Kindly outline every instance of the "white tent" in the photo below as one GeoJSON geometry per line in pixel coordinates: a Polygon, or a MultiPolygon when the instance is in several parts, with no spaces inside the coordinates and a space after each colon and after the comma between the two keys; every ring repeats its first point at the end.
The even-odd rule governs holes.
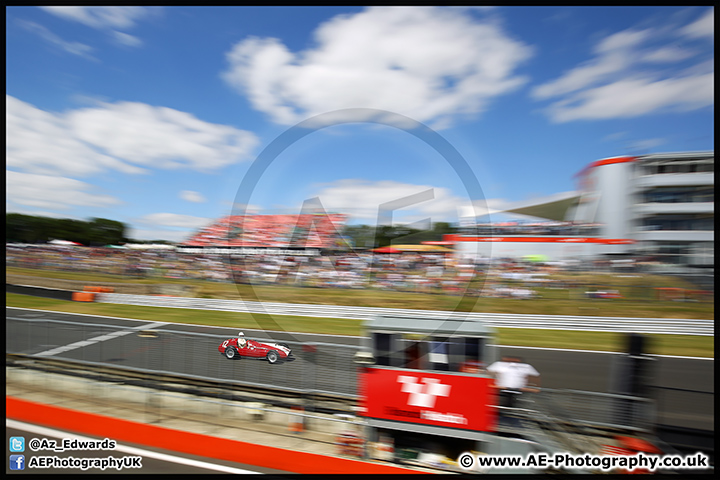
{"type": "Polygon", "coordinates": [[[66,246],[82,246],[82,244],[75,242],[64,240],[54,239],[50,241],[47,243],[53,245],[66,246]]]}
{"type": "Polygon", "coordinates": [[[174,250],[177,248],[173,245],[161,244],[131,244],[127,243],[129,244],[125,244],[125,247],[129,249],[144,250],[174,250]]]}

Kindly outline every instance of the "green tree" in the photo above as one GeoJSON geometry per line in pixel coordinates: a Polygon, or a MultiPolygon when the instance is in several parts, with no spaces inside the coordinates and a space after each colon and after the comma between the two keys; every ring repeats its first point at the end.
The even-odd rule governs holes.
{"type": "Polygon", "coordinates": [[[122,243],[125,238],[125,234],[126,226],[120,222],[102,218],[92,218],[88,225],[89,233],[89,240],[91,245],[102,246],[110,244],[116,245],[122,243]]]}
{"type": "Polygon", "coordinates": [[[45,243],[53,239],[67,240],[87,245],[99,246],[103,245],[124,243],[128,240],[125,237],[126,225],[120,222],[101,218],[94,218],[89,221],[70,219],[59,219],[13,213],[7,213],[6,218],[6,242],[33,243],[45,243]]]}

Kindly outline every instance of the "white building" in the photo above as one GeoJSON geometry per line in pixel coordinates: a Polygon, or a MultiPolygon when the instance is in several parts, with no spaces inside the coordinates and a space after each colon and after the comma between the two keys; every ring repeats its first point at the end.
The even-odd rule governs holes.
{"type": "Polygon", "coordinates": [[[578,174],[581,194],[579,203],[569,214],[574,221],[600,223],[599,236],[605,238],[627,238],[635,242],[602,250],[604,254],[623,253],[654,257],[661,262],[689,266],[713,266],[714,260],[714,151],[654,154],[631,157],[616,157],[596,161],[578,174]]]}
{"type": "Polygon", "coordinates": [[[465,256],[474,256],[476,252],[492,251],[492,257],[518,257],[541,254],[555,260],[583,257],[596,257],[620,255],[651,257],[660,262],[688,267],[714,267],[714,151],[653,154],[607,158],[595,161],[576,175],[579,195],[573,199],[564,198],[560,201],[526,206],[509,210],[505,212],[573,222],[577,224],[594,224],[598,226],[593,236],[579,232],[569,235],[537,236],[507,235],[455,236],[458,252],[465,256]],[[493,242],[489,250],[487,242],[493,242]]]}

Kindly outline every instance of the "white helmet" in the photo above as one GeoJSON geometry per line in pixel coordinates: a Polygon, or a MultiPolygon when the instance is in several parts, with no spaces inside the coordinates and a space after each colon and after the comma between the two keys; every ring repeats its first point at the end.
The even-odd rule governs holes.
{"type": "Polygon", "coordinates": [[[242,331],[238,333],[238,336],[242,336],[240,337],[244,336],[244,334],[242,331]]]}

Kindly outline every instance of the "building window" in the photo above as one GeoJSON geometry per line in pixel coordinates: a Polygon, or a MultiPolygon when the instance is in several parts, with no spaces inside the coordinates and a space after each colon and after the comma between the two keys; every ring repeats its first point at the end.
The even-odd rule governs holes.
{"type": "Polygon", "coordinates": [[[705,162],[707,163],[702,163],[698,165],[698,167],[697,171],[706,173],[707,172],[714,172],[714,162],[705,162]]]}
{"type": "Polygon", "coordinates": [[[714,171],[714,159],[698,159],[694,160],[672,161],[665,160],[660,164],[645,164],[642,168],[643,174],[647,175],[664,174],[706,173],[714,171]]]}
{"type": "Polygon", "coordinates": [[[486,339],[482,337],[440,336],[425,336],[421,334],[405,333],[407,334],[372,332],[371,337],[375,364],[381,366],[397,367],[417,370],[474,373],[480,373],[485,367],[485,349],[486,339]]]}
{"type": "Polygon", "coordinates": [[[642,199],[644,203],[683,203],[706,202],[714,202],[714,187],[663,187],[648,190],[644,192],[642,199]]]}
{"type": "Polygon", "coordinates": [[[386,366],[399,366],[400,361],[397,349],[398,349],[398,334],[382,333],[374,332],[372,335],[373,350],[376,364],[386,366]]]}
{"type": "Polygon", "coordinates": [[[643,222],[644,230],[679,231],[688,231],[692,230],[703,231],[714,230],[713,215],[658,215],[645,218],[643,222]]]}

